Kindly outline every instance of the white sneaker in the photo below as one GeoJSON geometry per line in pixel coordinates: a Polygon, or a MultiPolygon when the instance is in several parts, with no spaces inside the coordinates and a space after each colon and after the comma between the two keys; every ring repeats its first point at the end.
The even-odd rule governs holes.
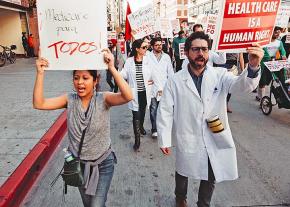
{"type": "Polygon", "coordinates": [[[157,132],[153,132],[152,134],[152,138],[155,139],[156,139],[158,135],[157,132]]]}

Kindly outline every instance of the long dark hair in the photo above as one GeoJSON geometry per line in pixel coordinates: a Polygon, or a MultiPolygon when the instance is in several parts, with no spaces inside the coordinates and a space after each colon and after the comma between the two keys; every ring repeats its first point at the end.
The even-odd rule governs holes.
{"type": "MultiPolygon", "coordinates": [[[[98,72],[97,70],[87,70],[93,78],[94,81],[98,80],[97,81],[96,88],[96,92],[98,92],[100,87],[100,80],[101,76],[98,72]]],[[[73,76],[74,76],[77,70],[74,70],[73,72],[73,76]]]]}
{"type": "Polygon", "coordinates": [[[135,40],[132,44],[132,49],[130,55],[130,57],[136,57],[137,55],[137,50],[136,49],[141,47],[141,46],[144,41],[143,39],[139,39],[135,40]]]}

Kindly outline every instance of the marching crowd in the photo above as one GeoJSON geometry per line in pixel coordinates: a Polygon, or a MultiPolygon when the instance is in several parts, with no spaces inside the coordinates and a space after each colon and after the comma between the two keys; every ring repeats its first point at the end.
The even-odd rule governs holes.
{"type": "Polygon", "coordinates": [[[262,61],[289,58],[290,44],[285,43],[285,38],[279,34],[283,29],[276,27],[270,44],[262,49],[257,43],[248,48],[246,53],[234,53],[216,52],[211,50],[212,41],[203,31],[202,25],[198,24],[193,26],[193,34],[187,35],[184,31],[180,31],[172,41],[168,39],[162,39],[159,33],[131,42],[125,41],[123,33],[118,34],[118,40],[108,40],[109,49],[104,49],[104,58],[109,67],[106,78],[112,92],[101,92],[97,90],[100,76],[96,71],[84,70],[75,70],[73,74],[73,83],[76,91],[59,97],[47,99],[43,97],[43,87],[44,69],[49,65],[48,61],[40,56],[36,62],[37,70],[33,101],[35,109],[52,110],[62,108],[68,108],[68,125],[69,149],[77,158],[82,133],[87,128],[80,157],[83,163],[82,167],[85,175],[85,184],[79,187],[84,206],[105,206],[109,189],[113,174],[116,157],[111,147],[109,112],[110,107],[123,104],[128,102],[128,107],[132,112],[135,142],[133,148],[137,153],[140,149],[140,137],[148,133],[144,128],[144,120],[147,106],[149,108],[151,124],[151,135],[153,139],[158,139],[158,145],[164,155],[170,155],[172,146],[176,146],[175,193],[177,207],[187,206],[187,197],[188,177],[200,180],[197,207],[209,207],[216,183],[227,180],[233,180],[238,178],[236,151],[228,120],[228,113],[232,112],[228,104],[231,94],[237,94],[244,91],[249,93],[255,91],[259,84],[258,90],[257,101],[263,96],[264,87],[268,84],[268,75],[262,61]],[[184,43],[185,60],[180,55],[179,44],[184,43]]]}

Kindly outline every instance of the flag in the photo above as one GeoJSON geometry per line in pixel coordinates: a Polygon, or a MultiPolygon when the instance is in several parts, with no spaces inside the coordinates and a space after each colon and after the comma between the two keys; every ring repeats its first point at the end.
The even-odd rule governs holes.
{"type": "Polygon", "coordinates": [[[131,28],[130,24],[128,20],[128,15],[132,14],[131,13],[131,11],[130,6],[128,0],[127,2],[127,6],[126,15],[125,30],[125,40],[130,40],[132,36],[131,33],[131,28]]]}

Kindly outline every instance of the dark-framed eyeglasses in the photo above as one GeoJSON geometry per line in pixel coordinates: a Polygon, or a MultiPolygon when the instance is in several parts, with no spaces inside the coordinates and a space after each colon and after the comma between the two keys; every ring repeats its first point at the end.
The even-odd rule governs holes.
{"type": "Polygon", "coordinates": [[[209,48],[207,47],[191,47],[190,50],[191,48],[192,52],[196,53],[200,51],[202,51],[204,53],[208,53],[209,52],[209,48]]]}

